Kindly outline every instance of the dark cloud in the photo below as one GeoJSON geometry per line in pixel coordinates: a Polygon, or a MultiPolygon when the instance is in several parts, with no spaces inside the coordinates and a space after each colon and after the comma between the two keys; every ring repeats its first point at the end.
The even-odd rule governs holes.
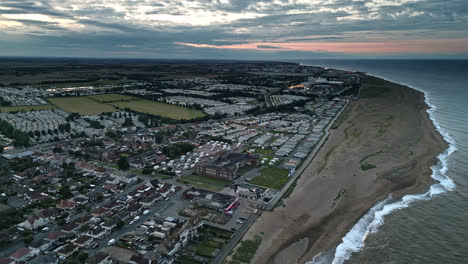
{"type": "Polygon", "coordinates": [[[0,21],[7,20],[20,22],[22,27],[3,28],[0,32],[0,44],[1,56],[11,53],[34,52],[41,54],[58,54],[69,49],[87,56],[101,55],[111,52],[120,52],[124,49],[121,45],[130,43],[134,46],[124,48],[136,52],[140,52],[142,56],[162,56],[179,57],[214,56],[231,57],[270,56],[274,54],[279,57],[294,56],[343,56],[343,54],[323,52],[300,52],[286,51],[273,45],[256,45],[260,49],[268,49],[268,51],[253,51],[202,49],[172,44],[176,42],[216,45],[226,45],[246,43],[311,42],[348,42],[367,41],[371,39],[390,39],[395,40],[416,38],[468,38],[468,2],[464,0],[428,0],[415,2],[385,1],[370,0],[366,1],[328,0],[293,5],[286,0],[275,1],[261,0],[232,0],[228,2],[216,0],[161,0],[156,2],[147,0],[117,0],[113,2],[98,0],[87,2],[67,0],[1,0],[0,5],[0,21]],[[39,20],[12,16],[39,14],[49,16],[51,21],[39,20]],[[59,21],[64,18],[72,22],[64,24],[59,21]]]}

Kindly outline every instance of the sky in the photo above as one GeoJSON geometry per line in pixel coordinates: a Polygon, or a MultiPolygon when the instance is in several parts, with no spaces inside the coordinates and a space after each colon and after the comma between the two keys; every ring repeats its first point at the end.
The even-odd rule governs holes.
{"type": "Polygon", "coordinates": [[[261,60],[292,59],[346,59],[350,58],[421,59],[468,59],[468,0],[245,0],[42,0],[0,0],[0,56],[85,57],[129,58],[196,59],[257,59],[261,60]]]}

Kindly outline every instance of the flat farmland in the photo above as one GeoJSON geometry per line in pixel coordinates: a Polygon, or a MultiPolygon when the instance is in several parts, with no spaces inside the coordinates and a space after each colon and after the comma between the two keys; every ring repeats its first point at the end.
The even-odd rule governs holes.
{"type": "Polygon", "coordinates": [[[180,106],[147,100],[131,100],[133,101],[114,102],[109,104],[122,109],[127,108],[138,112],[161,116],[166,117],[173,119],[191,119],[199,117],[203,117],[205,115],[202,111],[188,108],[180,106]]]}
{"type": "Polygon", "coordinates": [[[139,99],[131,96],[119,94],[101,94],[99,95],[91,95],[86,97],[88,97],[99,102],[107,102],[126,101],[139,99]]]}
{"type": "Polygon", "coordinates": [[[117,110],[114,107],[108,104],[100,103],[94,100],[87,97],[61,97],[59,98],[48,98],[47,100],[53,105],[69,113],[74,113],[72,112],[78,113],[82,115],[94,115],[99,114],[105,112],[113,112],[117,110]]]}
{"type": "Polygon", "coordinates": [[[42,105],[24,106],[16,106],[4,107],[0,107],[0,112],[14,112],[18,111],[23,112],[33,111],[44,110],[50,110],[54,107],[52,105],[48,104],[46,105],[42,105]]]}

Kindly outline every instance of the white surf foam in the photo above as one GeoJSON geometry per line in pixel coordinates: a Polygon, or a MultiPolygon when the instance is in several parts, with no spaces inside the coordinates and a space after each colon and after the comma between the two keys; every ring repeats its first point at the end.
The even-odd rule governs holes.
{"type": "MultiPolygon", "coordinates": [[[[352,253],[360,251],[365,246],[365,241],[369,234],[377,232],[379,227],[384,223],[384,217],[393,212],[409,206],[412,202],[420,200],[428,200],[433,196],[442,193],[453,190],[455,184],[453,180],[446,175],[447,169],[447,159],[451,154],[457,150],[455,142],[445,130],[441,128],[434,116],[434,111],[438,108],[430,102],[428,93],[419,89],[412,87],[410,85],[399,83],[424,93],[426,104],[430,107],[427,111],[432,122],[449,146],[446,151],[438,155],[438,163],[431,167],[432,173],[431,177],[438,182],[431,186],[427,192],[415,195],[406,195],[396,201],[390,196],[385,200],[380,202],[370,209],[353,227],[346,235],[337,247],[332,262],[330,257],[327,261],[318,254],[309,264],[319,264],[326,263],[339,264],[343,263],[351,257],[352,253]]],[[[387,79],[392,82],[398,83],[398,82],[387,79]]],[[[375,76],[384,79],[385,77],[375,76]]]]}

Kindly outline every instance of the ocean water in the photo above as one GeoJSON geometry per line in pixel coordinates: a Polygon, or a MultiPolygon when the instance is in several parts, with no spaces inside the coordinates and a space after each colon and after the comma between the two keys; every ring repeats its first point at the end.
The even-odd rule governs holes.
{"type": "Polygon", "coordinates": [[[432,176],[436,181],[429,189],[419,194],[405,196],[401,199],[393,199],[391,196],[377,204],[352,228],[337,247],[316,256],[310,263],[349,263],[353,264],[364,263],[468,263],[468,61],[463,60],[305,60],[300,62],[307,65],[314,65],[339,69],[363,71],[375,76],[406,85],[425,93],[427,103],[430,107],[429,114],[436,127],[449,144],[449,148],[438,156],[439,162],[431,168],[433,172],[432,176]]]}

